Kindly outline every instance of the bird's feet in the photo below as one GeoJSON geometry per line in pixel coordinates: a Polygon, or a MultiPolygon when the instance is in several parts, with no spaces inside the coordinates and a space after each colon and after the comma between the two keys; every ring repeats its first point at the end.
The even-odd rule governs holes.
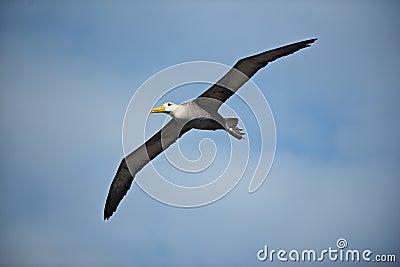
{"type": "Polygon", "coordinates": [[[245,139],[243,135],[247,134],[246,133],[243,128],[241,128],[234,126],[236,127],[230,127],[228,130],[229,133],[236,138],[240,140],[243,139],[245,139]]]}

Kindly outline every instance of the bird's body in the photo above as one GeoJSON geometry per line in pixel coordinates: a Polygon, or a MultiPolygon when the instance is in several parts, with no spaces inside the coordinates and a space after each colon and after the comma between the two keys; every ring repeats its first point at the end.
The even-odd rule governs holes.
{"type": "MultiPolygon", "coordinates": [[[[237,125],[238,120],[233,118],[224,118],[215,110],[211,108],[207,110],[207,105],[198,105],[199,99],[188,102],[180,105],[176,105],[173,111],[169,113],[174,119],[182,124],[189,124],[191,128],[202,130],[217,130],[221,129],[225,130],[229,133],[236,138],[241,139],[243,138],[243,134],[237,134],[233,131],[233,127],[237,125]]],[[[204,98],[204,102],[208,102],[208,98],[204,98]]]]}
{"type": "Polygon", "coordinates": [[[115,177],[112,183],[108,194],[104,211],[104,219],[108,219],[117,208],[118,205],[129,189],[135,175],[149,162],[175,142],[179,138],[191,129],[210,130],[225,130],[234,137],[240,140],[245,133],[242,129],[237,127],[238,122],[238,118],[224,118],[218,111],[221,105],[228,99],[246,82],[260,69],[264,67],[269,63],[281,57],[286,56],[311,45],[317,39],[311,39],[278,48],[239,60],[229,72],[197,98],[189,102],[179,105],[168,102],[157,108],[151,110],[152,113],[168,113],[172,118],[162,129],[134,151],[122,160],[115,177]]]}
{"type": "Polygon", "coordinates": [[[201,118],[212,118],[212,116],[209,112],[202,108],[194,102],[192,101],[185,103],[177,106],[170,114],[171,116],[177,120],[186,121],[192,120],[194,117],[201,118]]]}

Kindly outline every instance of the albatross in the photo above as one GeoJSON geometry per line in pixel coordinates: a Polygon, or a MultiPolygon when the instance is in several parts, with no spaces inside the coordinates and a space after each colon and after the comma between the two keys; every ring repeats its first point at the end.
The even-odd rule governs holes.
{"type": "Polygon", "coordinates": [[[111,184],[104,208],[104,220],[108,220],[116,210],[119,204],[130,188],[136,174],[148,163],[165,150],[184,134],[192,129],[207,130],[224,130],[237,139],[243,139],[245,134],[242,128],[237,127],[238,123],[238,118],[224,118],[218,111],[221,105],[227,100],[245,83],[259,70],[264,67],[269,63],[277,59],[291,54],[301,49],[308,47],[318,39],[316,38],[302,41],[284,46],[241,59],[219,80],[197,98],[187,103],[179,104],[168,102],[158,107],[151,109],[151,113],[165,113],[173,117],[166,125],[143,144],[123,159],[122,159],[115,176],[111,184]]]}

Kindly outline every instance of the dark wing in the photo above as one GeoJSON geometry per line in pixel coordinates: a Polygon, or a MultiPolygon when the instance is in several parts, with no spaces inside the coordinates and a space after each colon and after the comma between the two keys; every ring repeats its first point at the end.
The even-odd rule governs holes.
{"type": "Polygon", "coordinates": [[[218,108],[242,86],[246,82],[259,70],[264,67],[269,63],[281,57],[289,55],[301,49],[309,46],[318,39],[315,39],[306,40],[271,50],[252,56],[240,60],[215,84],[202,94],[195,101],[201,104],[203,98],[211,98],[217,100],[216,108],[218,108]]]}
{"type": "Polygon", "coordinates": [[[122,160],[110,187],[104,210],[104,220],[109,219],[116,210],[119,204],[130,188],[135,175],[148,163],[171,145],[180,137],[191,129],[190,125],[185,125],[180,123],[173,119],[166,124],[163,128],[138,148],[122,160]]]}

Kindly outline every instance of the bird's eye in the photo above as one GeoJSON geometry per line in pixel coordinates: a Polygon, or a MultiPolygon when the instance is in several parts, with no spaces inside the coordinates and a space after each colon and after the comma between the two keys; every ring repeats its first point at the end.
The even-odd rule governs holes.
{"type": "Polygon", "coordinates": [[[171,103],[166,104],[169,106],[171,106],[171,103]]]}

